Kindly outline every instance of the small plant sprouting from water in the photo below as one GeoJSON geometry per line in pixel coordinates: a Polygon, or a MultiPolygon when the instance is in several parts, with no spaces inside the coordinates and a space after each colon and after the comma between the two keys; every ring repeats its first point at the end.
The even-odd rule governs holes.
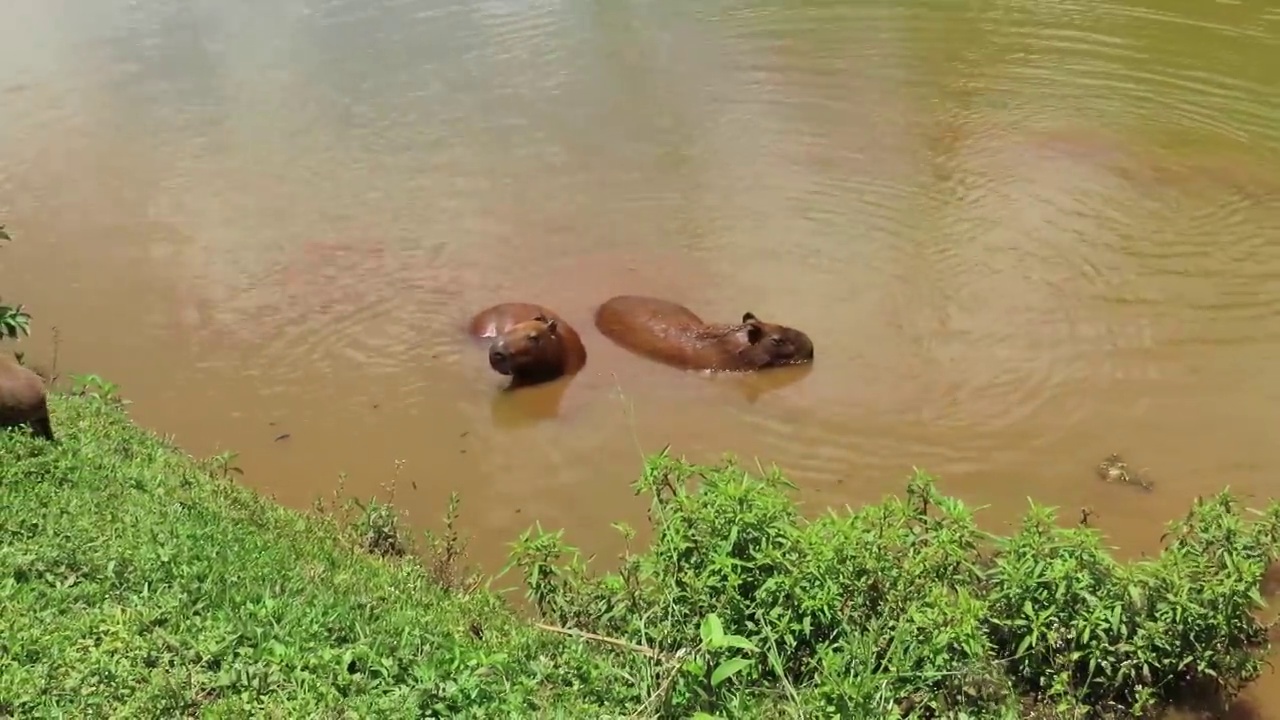
{"type": "Polygon", "coordinates": [[[636,490],[651,497],[652,548],[638,556],[626,550],[619,571],[593,576],[559,534],[532,528],[514,546],[511,563],[523,571],[528,596],[543,617],[560,629],[644,649],[663,659],[684,652],[683,672],[668,676],[663,660],[646,681],[668,715],[726,711],[746,692],[803,697],[824,716],[881,717],[910,713],[932,718],[977,710],[1017,712],[1027,700],[1067,716],[1107,708],[1140,714],[1168,707],[1194,689],[1228,699],[1260,674],[1268,646],[1267,627],[1256,619],[1263,573],[1280,555],[1280,502],[1249,523],[1227,493],[1197,504],[1172,530],[1160,556],[1123,564],[1111,558],[1096,528],[1058,526],[1054,510],[1032,504],[1020,529],[1006,538],[979,531],[971,508],[938,492],[931,477],[916,470],[903,498],[805,521],[788,495],[788,485],[775,471],[753,476],[729,461],[716,467],[695,466],[662,453],[649,459],[636,490]],[[743,639],[713,647],[713,638],[726,638],[730,627],[743,639]]]}
{"type": "Polygon", "coordinates": [[[351,501],[360,509],[361,514],[356,524],[363,548],[368,552],[385,557],[404,557],[408,552],[408,546],[401,528],[400,517],[392,504],[379,501],[375,498],[371,498],[366,504],[355,498],[351,501]]]}
{"type": "Polygon", "coordinates": [[[361,511],[355,523],[362,547],[368,552],[385,557],[402,557],[410,553],[411,545],[401,513],[396,509],[395,502],[399,478],[404,465],[404,460],[396,460],[394,473],[389,484],[383,486],[388,492],[389,498],[385,503],[371,497],[366,504],[353,497],[352,504],[361,511]]]}
{"type": "Polygon", "coordinates": [[[31,315],[24,310],[22,305],[11,306],[0,303],[0,338],[15,339],[30,334],[30,327],[31,315]]]}
{"type": "MultiPolygon", "coordinates": [[[[16,339],[30,334],[30,325],[31,317],[24,309],[23,305],[8,305],[0,302],[0,339],[16,339]]],[[[6,243],[13,240],[3,224],[0,224],[0,243],[6,243]]]]}
{"type": "MultiPolygon", "coordinates": [[[[404,465],[404,460],[396,460],[393,479],[383,487],[389,493],[386,502],[373,497],[366,501],[345,497],[346,474],[340,474],[338,484],[328,501],[320,497],[314,504],[317,513],[333,520],[335,529],[349,535],[362,550],[382,557],[403,558],[416,552],[407,522],[396,506],[396,495],[404,465]]],[[[463,593],[473,592],[483,583],[484,575],[466,566],[467,542],[458,531],[460,499],[455,491],[450,495],[443,521],[443,532],[423,531],[425,544],[422,550],[422,560],[431,579],[442,588],[463,593]]]]}
{"type": "Polygon", "coordinates": [[[93,397],[106,401],[119,404],[128,404],[120,397],[118,385],[95,374],[72,375],[72,386],[71,393],[75,395],[93,397]]]}
{"type": "MultiPolygon", "coordinates": [[[[408,534],[401,527],[402,521],[394,506],[395,482],[394,476],[390,487],[393,500],[386,502],[371,497],[367,502],[346,496],[347,473],[339,473],[337,485],[327,500],[318,497],[314,504],[315,511],[330,521],[335,532],[348,538],[363,551],[384,557],[403,557],[409,553],[408,534]]],[[[403,461],[396,461],[397,477],[403,461]]]]}
{"type": "Polygon", "coordinates": [[[443,522],[444,527],[442,532],[438,534],[430,530],[424,531],[425,547],[425,558],[429,574],[437,584],[446,589],[468,593],[478,588],[483,581],[483,574],[471,571],[466,564],[467,551],[467,540],[461,537],[457,528],[457,521],[459,517],[460,498],[457,492],[451,492],[443,522]]]}
{"type": "Polygon", "coordinates": [[[225,480],[230,478],[232,474],[239,475],[243,475],[243,469],[234,464],[239,455],[235,451],[228,450],[215,454],[205,460],[205,466],[211,473],[225,480]]]}

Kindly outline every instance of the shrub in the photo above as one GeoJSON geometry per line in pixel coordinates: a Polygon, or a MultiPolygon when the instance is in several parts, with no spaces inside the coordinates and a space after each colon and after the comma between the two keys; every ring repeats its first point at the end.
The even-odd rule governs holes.
{"type": "Polygon", "coordinates": [[[1052,510],[1033,504],[1018,532],[1003,538],[979,531],[973,513],[960,501],[937,493],[932,477],[918,471],[907,485],[906,498],[804,521],[787,494],[788,484],[775,470],[755,477],[729,461],[714,467],[698,467],[663,453],[651,458],[635,490],[651,496],[652,548],[642,554],[624,553],[619,571],[594,576],[559,536],[532,529],[517,542],[512,561],[523,570],[530,598],[545,617],[568,627],[624,640],[670,658],[697,647],[714,663],[736,657],[732,679],[709,689],[699,676],[706,663],[685,664],[663,699],[670,711],[711,710],[745,694],[786,695],[825,712],[846,715],[1015,715],[1026,701],[1067,713],[1084,710],[1143,713],[1175,703],[1189,691],[1232,697],[1259,675],[1268,646],[1266,627],[1253,614],[1263,605],[1258,588],[1280,540],[1280,503],[1249,523],[1227,491],[1196,506],[1171,528],[1166,547],[1158,558],[1120,564],[1108,554],[1096,529],[1058,527],[1052,510]],[[707,653],[700,631],[709,616],[743,640],[729,652],[707,653]]]}

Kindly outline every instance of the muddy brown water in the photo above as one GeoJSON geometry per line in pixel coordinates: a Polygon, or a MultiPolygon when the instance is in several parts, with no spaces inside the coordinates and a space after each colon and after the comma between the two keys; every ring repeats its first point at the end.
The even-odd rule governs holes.
{"type": "MultiPolygon", "coordinates": [[[[53,326],[60,328],[60,372],[97,372],[119,383],[137,418],[203,455],[233,448],[246,483],[300,508],[337,488],[366,497],[397,477],[396,500],[422,527],[439,517],[449,490],[459,490],[473,557],[495,570],[510,540],[536,520],[602,556],[620,548],[609,522],[643,523],[644,504],[629,491],[643,453],[663,447],[706,461],[727,452],[784,468],[808,508],[871,501],[900,490],[913,465],[940,475],[942,489],[980,506],[989,527],[1016,521],[1030,496],[1074,516],[1084,505],[1125,555],[1155,551],[1161,529],[1197,496],[1229,485],[1260,503],[1276,493],[1280,388],[1280,7],[1274,3],[1165,0],[848,3],[492,0],[72,1],[12,0],[0,10],[0,26],[19,29],[0,45],[0,216],[17,238],[0,256],[5,297],[24,301],[37,319],[26,352],[47,363],[53,326]],[[818,347],[814,367],[747,378],[709,378],[661,367],[613,348],[590,327],[593,305],[616,293],[650,293],[682,301],[709,320],[732,320],[747,311],[808,330],[818,347]],[[551,304],[583,333],[591,357],[575,381],[508,396],[460,329],[471,312],[506,299],[551,304]],[[1099,482],[1093,466],[1112,451],[1149,470],[1155,492],[1099,482]]],[[[1257,717],[1280,718],[1280,681],[1268,676],[1251,694],[1257,717]]]]}

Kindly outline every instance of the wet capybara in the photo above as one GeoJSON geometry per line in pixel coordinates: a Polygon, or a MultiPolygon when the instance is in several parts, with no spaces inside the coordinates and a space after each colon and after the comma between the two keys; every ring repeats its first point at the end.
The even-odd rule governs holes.
{"type": "Polygon", "coordinates": [[[490,365],[496,372],[512,377],[510,388],[536,384],[575,374],[585,365],[587,353],[578,333],[556,313],[542,306],[529,303],[502,303],[480,312],[470,321],[469,330],[471,335],[479,339],[490,339],[489,352],[490,365]]]}
{"type": "Polygon", "coordinates": [[[773,367],[813,362],[814,348],[811,339],[803,332],[786,326],[763,322],[750,312],[745,312],[739,324],[707,324],[689,309],[676,303],[652,297],[628,295],[612,297],[596,309],[595,324],[601,333],[620,346],[645,357],[687,370],[755,371],[773,367]]]}
{"type": "Polygon", "coordinates": [[[0,357],[0,428],[8,428],[27,424],[36,436],[52,441],[54,436],[48,412],[46,391],[42,378],[31,370],[21,365],[11,357],[0,357]]]}

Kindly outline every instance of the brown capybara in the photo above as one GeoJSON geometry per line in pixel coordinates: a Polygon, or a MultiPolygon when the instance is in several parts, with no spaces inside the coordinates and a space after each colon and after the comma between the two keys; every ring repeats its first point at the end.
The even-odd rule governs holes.
{"type": "Polygon", "coordinates": [[[54,436],[48,412],[46,391],[42,378],[10,357],[1,357],[0,362],[0,428],[28,425],[36,436],[52,441],[54,436]]]}
{"type": "Polygon", "coordinates": [[[613,297],[597,308],[594,323],[601,333],[620,346],[645,357],[687,370],[738,371],[755,371],[773,367],[811,363],[814,357],[814,347],[809,337],[797,329],[761,321],[751,312],[744,313],[741,324],[707,324],[689,309],[676,303],[652,297],[627,295],[613,297]]]}
{"type": "Polygon", "coordinates": [[[512,377],[510,388],[532,385],[575,374],[585,365],[587,353],[578,333],[556,313],[542,306],[528,303],[503,303],[481,311],[470,321],[469,330],[471,335],[479,339],[490,339],[489,351],[489,364],[496,372],[512,377]]]}

